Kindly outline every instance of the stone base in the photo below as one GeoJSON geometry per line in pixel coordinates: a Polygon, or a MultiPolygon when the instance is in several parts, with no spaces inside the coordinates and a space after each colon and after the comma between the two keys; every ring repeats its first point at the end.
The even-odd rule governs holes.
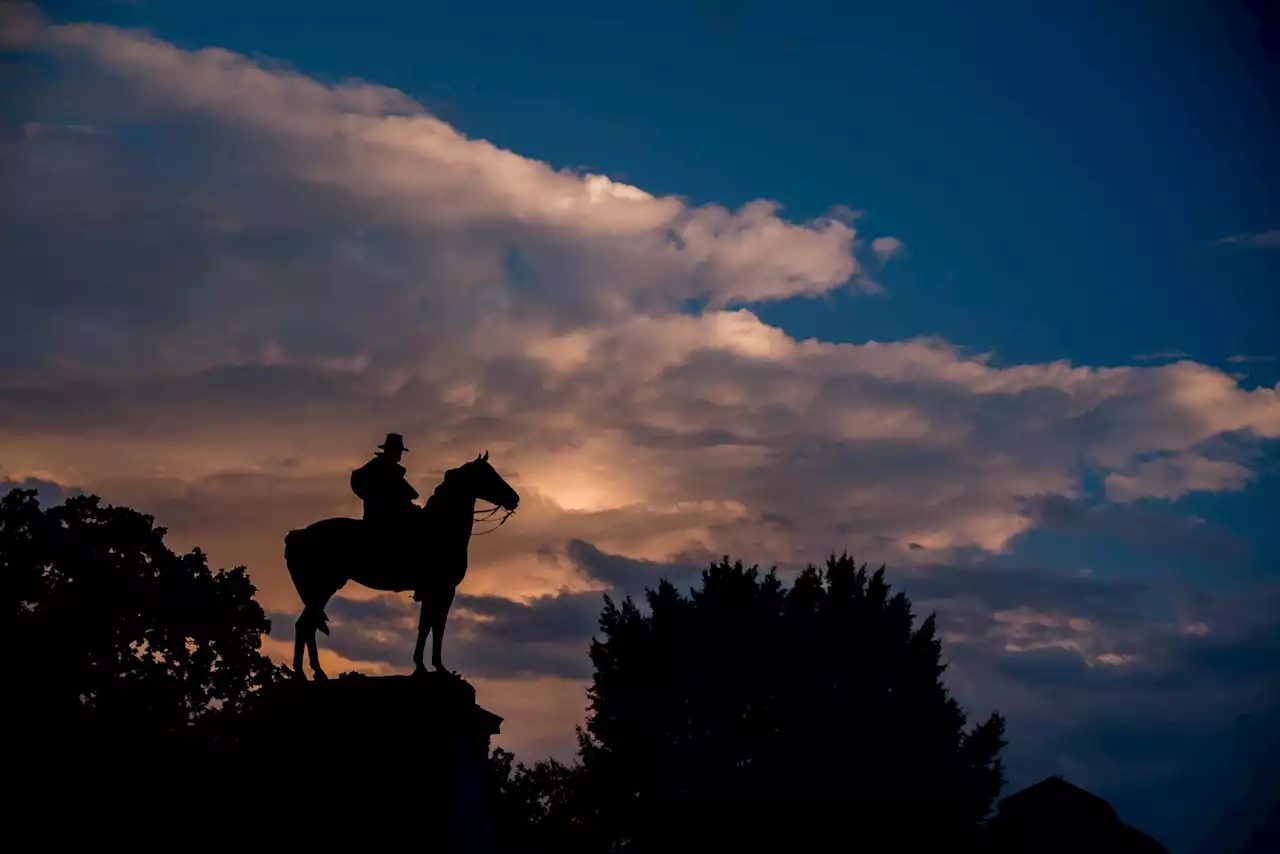
{"type": "Polygon", "coordinates": [[[502,719],[476,705],[473,687],[456,677],[428,673],[422,676],[358,677],[278,684],[265,690],[254,710],[214,740],[181,733],[155,733],[128,720],[87,729],[65,726],[63,739],[38,738],[43,746],[22,777],[35,784],[22,828],[40,848],[53,839],[75,848],[118,849],[136,852],[221,852],[245,850],[488,852],[492,850],[488,768],[489,738],[498,732],[502,719]]]}
{"type": "Polygon", "coordinates": [[[325,843],[394,844],[407,843],[434,851],[488,851],[491,847],[487,768],[490,737],[498,733],[502,719],[476,705],[474,689],[465,681],[447,674],[430,673],[415,676],[347,677],[334,680],[286,683],[271,687],[253,721],[247,722],[240,749],[272,766],[271,785],[263,800],[287,814],[306,829],[299,834],[325,843]]]}

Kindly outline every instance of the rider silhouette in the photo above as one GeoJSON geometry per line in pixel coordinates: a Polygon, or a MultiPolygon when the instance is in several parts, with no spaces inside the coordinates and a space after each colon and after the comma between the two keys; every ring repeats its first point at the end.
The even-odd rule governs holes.
{"type": "Polygon", "coordinates": [[[401,434],[389,433],[384,444],[377,446],[381,451],[362,467],[351,472],[350,483],[352,490],[364,502],[364,520],[369,524],[376,539],[385,544],[399,541],[414,511],[420,508],[412,502],[420,496],[404,477],[406,469],[398,463],[406,451],[401,434]]]}

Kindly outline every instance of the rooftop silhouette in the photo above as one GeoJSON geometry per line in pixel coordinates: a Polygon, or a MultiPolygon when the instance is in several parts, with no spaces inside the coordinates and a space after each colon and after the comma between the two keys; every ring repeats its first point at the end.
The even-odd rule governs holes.
{"type": "Polygon", "coordinates": [[[1157,841],[1123,822],[1107,801],[1054,775],[1001,800],[990,824],[995,854],[1034,851],[1050,854],[1077,854],[1081,851],[1106,851],[1121,854],[1168,854],[1168,850],[1157,841]]]}

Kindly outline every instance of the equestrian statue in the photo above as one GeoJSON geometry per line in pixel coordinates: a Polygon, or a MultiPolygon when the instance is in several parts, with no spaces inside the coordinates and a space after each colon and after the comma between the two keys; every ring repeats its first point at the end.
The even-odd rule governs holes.
{"type": "Polygon", "coordinates": [[[497,529],[515,512],[520,496],[488,463],[488,451],[448,472],[422,507],[413,502],[420,496],[405,478],[406,469],[399,464],[406,449],[401,434],[390,433],[372,460],[351,473],[350,486],[364,504],[363,519],[329,518],[289,532],[285,538],[285,563],[304,607],[295,625],[294,676],[303,680],[303,649],[307,649],[314,679],[328,678],[319,665],[316,632],[330,633],[325,607],[333,595],[350,580],[376,590],[396,592],[414,590],[413,600],[421,603],[414,657],[415,673],[425,672],[423,656],[427,633],[432,635],[432,668],[445,671],[441,658],[442,636],[455,593],[466,573],[468,547],[477,519],[490,519],[501,510],[505,513],[487,533],[497,529]],[[476,512],[477,499],[496,505],[490,510],[476,512]]]}

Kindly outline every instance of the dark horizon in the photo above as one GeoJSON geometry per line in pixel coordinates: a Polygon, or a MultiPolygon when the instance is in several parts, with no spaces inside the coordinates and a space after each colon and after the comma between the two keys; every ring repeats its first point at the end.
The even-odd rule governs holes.
{"type": "MultiPolygon", "coordinates": [[[[0,497],[0,546],[12,643],[6,669],[15,710],[9,765],[24,822],[10,836],[64,846],[126,840],[135,850],[224,850],[232,845],[377,847],[426,842],[435,850],[496,854],[509,851],[664,851],[720,845],[744,852],[813,847],[852,837],[864,851],[900,851],[904,831],[920,851],[950,846],[988,854],[1093,849],[1140,854],[1167,854],[1168,849],[1119,816],[1111,804],[1056,775],[1009,794],[1001,754],[1009,745],[1003,716],[972,717],[948,692],[936,614],[922,617],[884,573],[835,554],[784,585],[776,574],[726,558],[705,568],[687,595],[663,579],[638,602],[604,596],[590,650],[589,714],[573,762],[520,758],[492,744],[505,719],[480,705],[475,685],[440,664],[439,652],[409,675],[371,676],[352,670],[330,678],[312,664],[312,672],[271,663],[260,649],[272,627],[243,568],[213,571],[201,551],[174,554],[153,518],[85,495],[42,509],[33,490],[14,490],[0,497]],[[287,771],[268,809],[243,796],[245,784],[272,767],[287,771]],[[743,821],[743,806],[768,791],[768,808],[743,821]],[[350,820],[316,812],[336,796],[350,820]],[[81,822],[57,822],[68,810],[83,816],[81,822]]],[[[1263,814],[1260,787],[1221,824],[1214,843],[1248,854],[1267,850],[1280,826],[1263,814]]],[[[438,563],[445,539],[422,539],[438,563]]]]}

